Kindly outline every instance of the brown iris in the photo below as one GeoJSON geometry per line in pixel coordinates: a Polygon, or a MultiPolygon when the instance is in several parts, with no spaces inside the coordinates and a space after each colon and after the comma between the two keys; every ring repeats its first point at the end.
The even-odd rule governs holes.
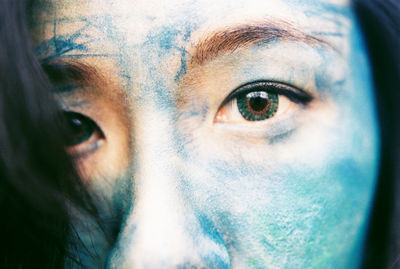
{"type": "Polygon", "coordinates": [[[73,112],[64,112],[66,127],[67,128],[66,133],[65,142],[66,146],[74,146],[83,142],[89,139],[96,130],[96,124],[92,120],[85,116],[81,114],[73,112]]]}

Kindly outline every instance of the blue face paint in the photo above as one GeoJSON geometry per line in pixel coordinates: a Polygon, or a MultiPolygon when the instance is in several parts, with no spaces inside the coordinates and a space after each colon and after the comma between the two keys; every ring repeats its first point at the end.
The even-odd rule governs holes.
{"type": "MultiPolygon", "coordinates": [[[[107,83],[94,83],[104,94],[85,94],[92,107],[78,112],[97,119],[105,139],[91,155],[79,160],[90,188],[98,199],[98,206],[103,218],[115,220],[106,228],[114,235],[109,242],[97,232],[83,229],[78,232],[90,252],[98,252],[102,258],[92,259],[76,250],[75,255],[82,258],[88,268],[97,268],[106,263],[109,268],[186,268],[191,266],[209,268],[355,268],[359,266],[372,197],[376,181],[379,156],[379,139],[374,95],[365,45],[351,7],[346,1],[309,0],[231,1],[227,3],[209,3],[205,1],[133,1],[123,0],[101,1],[63,1],[48,8],[38,15],[38,27],[55,24],[57,32],[37,30],[38,56],[45,60],[81,61],[95,68],[107,83]],[[241,115],[233,94],[240,86],[262,81],[279,85],[286,90],[279,92],[279,105],[275,114],[266,120],[246,121],[241,115]],[[298,88],[311,97],[308,102],[292,102],[298,88]],[[117,151],[130,156],[127,166],[120,167],[117,151]],[[123,113],[111,113],[116,104],[130,108],[123,113]],[[128,135],[130,146],[121,147],[123,134],[128,135]],[[261,38],[250,29],[258,29],[270,35],[261,38]],[[123,117],[128,119],[128,125],[112,123],[123,117]],[[227,96],[233,96],[231,102],[226,102],[227,96]]],[[[68,94],[78,100],[82,91],[68,90],[68,94]]]]}

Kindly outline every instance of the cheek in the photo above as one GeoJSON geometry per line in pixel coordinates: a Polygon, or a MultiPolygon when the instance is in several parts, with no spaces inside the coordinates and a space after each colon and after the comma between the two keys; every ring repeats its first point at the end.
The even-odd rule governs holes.
{"type": "Polygon", "coordinates": [[[207,218],[213,223],[234,257],[247,257],[242,260],[258,262],[270,260],[275,264],[296,264],[300,265],[317,264],[324,256],[332,262],[341,255],[354,255],[365,225],[376,178],[378,158],[377,133],[372,100],[361,101],[352,94],[336,98],[328,113],[318,108],[304,116],[295,130],[276,142],[266,141],[252,141],[208,133],[209,140],[196,141],[185,147],[185,173],[182,177],[183,192],[186,200],[192,204],[197,214],[207,218]],[[193,148],[203,148],[194,152],[193,148]]]}
{"type": "MultiPolygon", "coordinates": [[[[287,206],[299,199],[313,201],[324,195],[329,199],[357,199],[351,193],[357,189],[356,195],[364,195],[370,192],[376,173],[376,161],[371,152],[371,140],[367,139],[367,144],[360,141],[356,142],[354,138],[360,136],[352,134],[342,137],[338,135],[337,129],[318,130],[314,129],[313,135],[314,139],[309,139],[298,133],[302,130],[290,134],[286,141],[281,141],[276,144],[262,144],[250,146],[246,143],[236,143],[234,150],[232,143],[224,150],[226,158],[222,156],[221,151],[213,152],[213,148],[209,148],[209,153],[206,159],[186,160],[187,174],[183,177],[188,184],[192,185],[193,194],[197,201],[204,201],[203,207],[210,206],[207,202],[205,197],[237,201],[243,207],[250,206],[254,209],[258,204],[262,208],[270,205],[274,207],[279,203],[283,206],[287,206]]],[[[223,207],[227,204],[218,204],[213,206],[223,207]]]]}

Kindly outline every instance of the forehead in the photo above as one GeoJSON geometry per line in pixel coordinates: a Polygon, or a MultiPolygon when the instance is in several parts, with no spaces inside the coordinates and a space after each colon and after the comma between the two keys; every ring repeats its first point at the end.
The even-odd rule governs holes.
{"type": "Polygon", "coordinates": [[[58,1],[52,0],[43,0],[38,2],[38,11],[49,12],[56,12],[58,17],[65,17],[78,18],[90,16],[95,16],[107,14],[123,17],[127,20],[132,21],[149,22],[145,25],[125,25],[139,27],[142,29],[167,22],[172,23],[183,20],[188,21],[196,21],[211,20],[215,23],[221,20],[225,21],[234,20],[238,17],[248,17],[250,19],[254,16],[261,18],[272,15],[276,17],[290,18],[293,22],[311,18],[317,16],[326,18],[329,14],[333,16],[346,11],[350,4],[348,0],[271,0],[267,1],[257,0],[236,0],[216,2],[211,0],[170,0],[166,1],[156,0],[147,1],[141,0],[75,0],[77,1],[65,0],[58,1]]]}
{"type": "MultiPolygon", "coordinates": [[[[64,49],[62,56],[73,55],[80,49],[80,54],[86,54],[90,48],[90,55],[99,54],[116,55],[121,53],[121,49],[130,49],[129,54],[137,52],[138,46],[151,45],[164,53],[178,46],[187,48],[193,46],[210,32],[232,26],[243,24],[254,24],[266,22],[278,24],[284,22],[305,33],[327,41],[342,52],[346,52],[347,38],[352,21],[351,7],[348,0],[309,0],[305,1],[293,0],[236,0],[219,2],[208,0],[185,1],[179,0],[162,1],[158,0],[149,1],[139,0],[132,1],[128,0],[78,0],[74,1],[68,0],[57,1],[48,0],[39,2],[34,12],[35,21],[40,30],[36,30],[34,36],[37,43],[58,36],[63,46],[79,45],[72,48],[64,49]]],[[[51,49],[47,46],[47,53],[52,53],[51,49]]]]}
{"type": "Polygon", "coordinates": [[[183,17],[191,20],[206,19],[212,19],[216,22],[221,19],[226,20],[236,16],[257,15],[261,16],[270,15],[287,17],[293,15],[297,15],[302,17],[292,17],[293,21],[304,19],[301,13],[307,11],[307,18],[320,12],[337,13],[343,11],[343,8],[348,8],[350,3],[348,0],[272,0],[268,1],[256,0],[236,0],[216,2],[211,0],[170,0],[166,1],[156,0],[147,1],[141,0],[78,0],[74,1],[68,0],[43,0],[38,2],[41,10],[50,11],[57,11],[57,15],[62,16],[72,16],[77,18],[81,16],[87,16],[103,14],[111,14],[121,16],[126,16],[132,21],[138,20],[141,21],[146,20],[151,24],[155,24],[167,20],[171,22],[178,21],[183,17]],[[173,15],[181,15],[178,17],[173,17],[173,15]],[[227,13],[231,16],[226,17],[227,13]]]}

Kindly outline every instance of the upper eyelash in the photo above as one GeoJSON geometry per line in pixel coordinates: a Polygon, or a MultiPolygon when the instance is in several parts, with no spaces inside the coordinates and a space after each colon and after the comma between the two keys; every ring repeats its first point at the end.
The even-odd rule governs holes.
{"type": "Polygon", "coordinates": [[[233,99],[238,95],[245,92],[249,92],[254,91],[255,88],[261,88],[277,94],[286,96],[288,98],[293,102],[300,104],[306,105],[313,100],[313,96],[307,93],[303,90],[291,85],[285,83],[273,81],[257,81],[253,82],[247,83],[239,87],[230,93],[222,103],[219,109],[223,107],[227,103],[233,99]]]}

